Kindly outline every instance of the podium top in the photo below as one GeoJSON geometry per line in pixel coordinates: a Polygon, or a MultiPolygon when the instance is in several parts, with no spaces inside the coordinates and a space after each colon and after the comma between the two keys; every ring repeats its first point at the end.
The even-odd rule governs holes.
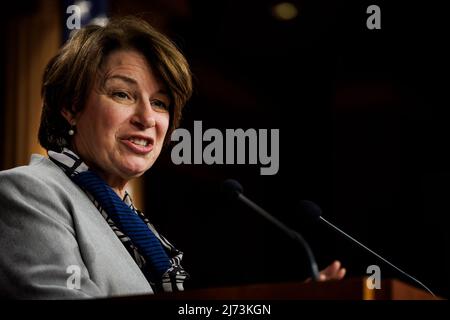
{"type": "Polygon", "coordinates": [[[382,280],[380,289],[370,289],[367,283],[367,277],[362,278],[351,278],[338,281],[316,282],[299,282],[255,284],[240,286],[198,289],[181,292],[139,296],[131,296],[125,298],[136,299],[161,300],[433,300],[442,298],[436,298],[427,292],[395,279],[382,280]]]}

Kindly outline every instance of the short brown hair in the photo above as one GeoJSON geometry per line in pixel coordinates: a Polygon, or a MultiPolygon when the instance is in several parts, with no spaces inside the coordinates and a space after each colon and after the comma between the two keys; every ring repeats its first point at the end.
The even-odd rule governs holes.
{"type": "Polygon", "coordinates": [[[156,71],[161,80],[167,88],[171,99],[169,128],[166,137],[166,143],[170,137],[171,132],[179,125],[182,109],[192,93],[192,78],[188,63],[183,55],[173,43],[165,36],[157,31],[145,21],[136,17],[127,17],[111,19],[106,26],[90,25],[78,30],[74,35],[49,62],[44,73],[41,91],[43,100],[43,107],[38,137],[41,145],[48,150],[61,151],[63,147],[70,146],[70,137],[68,133],[70,126],[66,119],[61,114],[63,107],[75,114],[81,111],[94,84],[93,82],[107,56],[115,50],[124,49],[133,49],[143,54],[152,68],[156,71]]]}

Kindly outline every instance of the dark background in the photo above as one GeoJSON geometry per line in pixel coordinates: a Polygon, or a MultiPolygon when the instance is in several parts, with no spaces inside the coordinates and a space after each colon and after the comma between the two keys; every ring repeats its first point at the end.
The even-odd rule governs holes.
{"type": "Polygon", "coordinates": [[[299,199],[312,199],[323,208],[325,217],[442,295],[448,296],[449,280],[449,240],[447,224],[450,179],[448,151],[449,139],[447,85],[447,50],[444,43],[448,36],[443,8],[424,5],[415,6],[410,2],[380,3],[382,30],[368,30],[366,9],[372,2],[296,1],[300,16],[293,21],[284,22],[274,19],[270,11],[273,1],[244,2],[240,1],[192,2],[190,16],[172,23],[172,34],[189,58],[196,78],[196,94],[186,109],[182,127],[191,128],[194,120],[203,120],[203,128],[280,128],[280,170],[276,176],[260,176],[257,165],[226,166],[190,165],[176,166],[163,159],[147,174],[149,215],[185,254],[185,265],[192,275],[191,286],[212,286],[272,281],[301,280],[308,276],[303,251],[243,205],[228,202],[220,193],[221,180],[236,177],[243,185],[247,195],[287,224],[301,232],[311,244],[321,267],[339,258],[348,270],[348,276],[365,276],[367,265],[378,264],[384,278],[394,277],[410,282],[396,271],[324,226],[308,223],[298,208],[299,199]]]}
{"type": "MultiPolygon", "coordinates": [[[[248,209],[223,197],[220,192],[221,182],[228,177],[241,181],[247,195],[288,225],[302,233],[312,247],[321,269],[337,258],[347,267],[349,277],[365,275],[368,265],[379,264],[383,278],[396,278],[411,283],[407,278],[326,227],[307,221],[298,206],[300,199],[313,200],[322,207],[324,216],[398,266],[419,279],[438,294],[449,298],[450,279],[448,218],[450,187],[450,133],[448,104],[448,32],[446,8],[423,3],[419,5],[409,1],[292,1],[300,11],[298,17],[290,22],[274,19],[270,9],[279,1],[210,1],[178,0],[156,1],[117,0],[108,2],[111,15],[139,14],[169,35],[179,46],[190,61],[195,80],[195,94],[185,109],[182,127],[192,129],[194,120],[202,120],[204,131],[208,128],[276,128],[280,129],[280,169],[276,176],[260,176],[260,165],[172,165],[169,148],[146,175],[146,211],[151,220],[166,237],[185,253],[184,265],[191,275],[187,288],[268,282],[304,280],[308,276],[304,251],[248,209]],[[366,29],[367,7],[375,3],[381,7],[381,30],[366,29]]],[[[19,2],[7,19],[22,13],[19,2]]],[[[2,90],[8,88],[3,80],[2,90]]]]}

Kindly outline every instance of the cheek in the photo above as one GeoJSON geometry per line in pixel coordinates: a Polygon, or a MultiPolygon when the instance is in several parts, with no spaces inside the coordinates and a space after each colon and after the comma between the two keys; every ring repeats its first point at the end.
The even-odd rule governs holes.
{"type": "Polygon", "coordinates": [[[114,138],[119,130],[128,119],[128,114],[125,110],[121,110],[112,106],[103,106],[102,111],[96,114],[92,119],[98,119],[96,124],[93,125],[98,129],[98,133],[102,135],[104,139],[110,139],[114,138]]]}
{"type": "Polygon", "coordinates": [[[160,139],[163,140],[164,140],[166,134],[169,126],[169,114],[164,114],[163,116],[162,114],[159,120],[158,133],[160,139]]]}

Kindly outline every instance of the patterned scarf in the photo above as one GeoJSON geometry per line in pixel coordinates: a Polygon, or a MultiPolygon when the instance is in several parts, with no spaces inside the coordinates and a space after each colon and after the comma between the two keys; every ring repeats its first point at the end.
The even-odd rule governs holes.
{"type": "MultiPolygon", "coordinates": [[[[135,208],[132,202],[130,195],[126,192],[124,198],[122,199],[126,206],[144,222],[159,241],[169,259],[169,269],[160,276],[155,276],[157,275],[148,258],[146,259],[142,249],[138,249],[138,246],[132,242],[130,238],[119,228],[116,217],[110,215],[90,192],[83,188],[83,189],[118,237],[144,274],[155,292],[166,291],[164,292],[182,291],[184,282],[189,276],[181,266],[181,261],[183,257],[183,253],[178,250],[156,231],[154,227],[143,213],[135,208]]],[[[49,158],[61,168],[76,184],[78,179],[74,179],[75,176],[89,170],[86,164],[74,153],[65,147],[61,154],[53,151],[48,151],[49,158]]]]}

